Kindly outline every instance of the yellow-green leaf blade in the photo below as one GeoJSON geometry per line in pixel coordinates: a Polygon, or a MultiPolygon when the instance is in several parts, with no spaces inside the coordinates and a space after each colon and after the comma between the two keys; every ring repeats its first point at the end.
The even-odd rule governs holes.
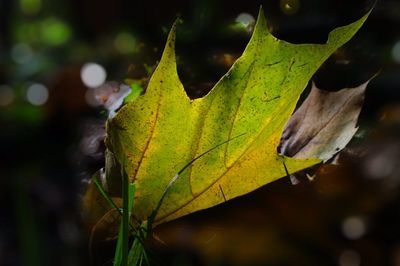
{"type": "Polygon", "coordinates": [[[286,175],[284,164],[290,173],[301,170],[319,162],[317,159],[299,160],[284,158],[276,153],[284,126],[291,114],[301,93],[316,70],[335,50],[349,40],[363,23],[367,15],[356,22],[331,32],[327,45],[310,44],[295,45],[277,39],[268,32],[263,14],[261,11],[251,40],[242,56],[216,85],[208,95],[203,98],[193,101],[188,100],[177,74],[174,48],[175,26],[171,32],[162,59],[151,79],[146,93],[120,110],[114,119],[108,123],[107,146],[127,172],[129,177],[136,185],[135,216],[145,220],[156,206],[171,179],[188,162],[208,150],[230,140],[197,160],[180,176],[168,192],[158,213],[156,221],[161,222],[173,219],[195,211],[213,206],[224,201],[250,192],[266,184],[286,175]]]}

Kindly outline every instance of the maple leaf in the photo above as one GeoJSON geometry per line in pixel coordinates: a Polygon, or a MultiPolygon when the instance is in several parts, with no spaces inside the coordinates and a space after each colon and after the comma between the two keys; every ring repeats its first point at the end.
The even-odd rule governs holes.
{"type": "Polygon", "coordinates": [[[365,96],[365,90],[370,80],[354,88],[345,88],[339,91],[333,92],[326,91],[319,89],[313,82],[310,93],[302,104],[290,118],[286,126],[282,135],[280,152],[288,156],[298,158],[307,158],[314,157],[326,161],[330,159],[347,145],[357,131],[357,122],[365,96]]]}
{"type": "Polygon", "coordinates": [[[106,161],[107,181],[111,187],[120,181],[118,174],[123,170],[136,187],[133,215],[140,220],[145,220],[156,210],[155,224],[159,224],[199,210],[211,207],[254,190],[275,180],[318,163],[319,159],[296,159],[278,155],[277,150],[283,129],[294,109],[298,98],[317,69],[336,49],[348,41],[357,32],[369,14],[354,23],[335,29],[330,33],[326,44],[292,44],[276,38],[268,31],[264,15],[261,9],[252,37],[243,54],[207,95],[201,98],[190,101],[178,76],[174,49],[176,28],[174,24],[169,36],[160,63],[151,78],[146,93],[121,108],[114,118],[108,120],[106,141],[107,151],[106,161]]]}

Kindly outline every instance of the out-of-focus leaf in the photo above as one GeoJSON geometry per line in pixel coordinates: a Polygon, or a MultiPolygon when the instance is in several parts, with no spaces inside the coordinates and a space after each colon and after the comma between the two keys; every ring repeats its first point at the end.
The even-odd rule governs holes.
{"type": "Polygon", "coordinates": [[[118,227],[121,215],[117,208],[121,206],[121,198],[116,198],[108,197],[103,189],[99,189],[99,185],[104,186],[101,184],[105,181],[98,178],[101,177],[100,173],[96,173],[90,181],[82,202],[83,212],[83,219],[85,222],[87,227],[91,230],[90,239],[91,244],[110,239],[116,237],[118,233],[118,227]],[[94,178],[98,183],[94,182],[94,178]]]}
{"type": "Polygon", "coordinates": [[[140,85],[136,83],[132,83],[131,85],[130,83],[131,92],[124,98],[124,102],[125,104],[135,100],[141,95],[143,91],[143,87],[140,85]]]}
{"type": "Polygon", "coordinates": [[[108,110],[111,117],[115,115],[115,111],[123,104],[124,98],[128,96],[131,92],[131,87],[123,84],[119,84],[115,81],[111,81],[104,84],[99,87],[94,89],[95,93],[94,95],[96,100],[108,110]]]}
{"type": "Polygon", "coordinates": [[[289,120],[282,135],[280,152],[285,155],[296,158],[306,158],[315,157],[325,161],[331,158],[346,146],[358,129],[356,125],[364,99],[365,91],[368,81],[355,88],[346,88],[336,92],[331,92],[318,89],[314,83],[308,96],[299,108],[292,116],[289,120]]]}

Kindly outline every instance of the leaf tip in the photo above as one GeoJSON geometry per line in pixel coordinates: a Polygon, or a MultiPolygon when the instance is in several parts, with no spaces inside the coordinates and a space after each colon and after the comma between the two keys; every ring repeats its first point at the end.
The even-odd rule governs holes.
{"type": "Polygon", "coordinates": [[[177,25],[182,22],[181,21],[179,18],[177,18],[172,25],[172,26],[169,32],[166,43],[160,62],[161,65],[162,63],[163,62],[174,62],[175,60],[175,49],[176,33],[177,25]]]}
{"type": "Polygon", "coordinates": [[[255,32],[257,28],[262,28],[266,27],[266,22],[264,10],[261,4],[259,10],[259,11],[256,24],[255,28],[255,32]]]}
{"type": "Polygon", "coordinates": [[[345,26],[340,27],[336,28],[329,33],[328,38],[327,44],[332,44],[341,43],[340,46],[349,41],[357,32],[360,29],[371,13],[374,7],[374,5],[369,11],[360,18],[357,20],[345,26]]]}
{"type": "Polygon", "coordinates": [[[264,17],[265,16],[263,7],[261,4],[259,8],[258,19],[261,17],[259,16],[264,17]]]}
{"type": "Polygon", "coordinates": [[[177,25],[179,22],[179,18],[175,20],[168,35],[166,46],[166,49],[164,50],[167,50],[167,48],[174,50],[175,49],[176,31],[177,25]]]}

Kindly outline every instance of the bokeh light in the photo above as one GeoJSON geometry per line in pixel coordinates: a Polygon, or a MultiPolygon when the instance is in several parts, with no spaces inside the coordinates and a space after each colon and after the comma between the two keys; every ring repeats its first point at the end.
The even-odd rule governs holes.
{"type": "Polygon", "coordinates": [[[300,1],[298,0],[280,0],[280,7],[282,12],[287,15],[292,15],[297,13],[300,7],[300,1]]]}
{"type": "Polygon", "coordinates": [[[14,98],[14,94],[12,88],[6,85],[0,85],[0,106],[5,106],[9,105],[13,102],[14,98]]]}
{"type": "Polygon", "coordinates": [[[380,153],[374,154],[368,161],[365,165],[365,172],[368,173],[368,178],[375,179],[380,179],[388,177],[395,171],[396,167],[395,163],[393,163],[392,157],[395,151],[396,147],[391,147],[386,150],[380,153]]]}
{"type": "Polygon", "coordinates": [[[26,97],[27,101],[33,105],[39,106],[44,104],[48,100],[49,94],[48,89],[42,84],[37,83],[32,85],[27,89],[26,97]]]}
{"type": "Polygon", "coordinates": [[[340,254],[339,261],[339,265],[342,266],[359,266],[361,263],[361,258],[359,254],[355,251],[351,250],[345,250],[340,254]]]}
{"type": "Polygon", "coordinates": [[[95,63],[91,62],[83,65],[81,69],[81,77],[82,81],[87,87],[91,88],[95,88],[101,85],[105,82],[107,75],[106,71],[102,65],[95,63]]]}
{"type": "Polygon", "coordinates": [[[28,44],[24,43],[17,43],[12,47],[11,54],[12,59],[17,63],[22,64],[24,64],[30,61],[33,57],[33,51],[31,47],[28,44]]]}
{"type": "Polygon", "coordinates": [[[19,2],[22,12],[28,15],[33,15],[39,12],[41,8],[42,4],[42,1],[40,0],[20,0],[19,2]]]}
{"type": "Polygon", "coordinates": [[[14,37],[16,41],[24,43],[34,44],[38,43],[39,40],[40,42],[40,38],[38,38],[40,35],[40,25],[37,21],[33,21],[29,23],[22,23],[17,26],[14,33],[14,37]]]}
{"type": "Polygon", "coordinates": [[[398,41],[394,44],[394,45],[392,49],[392,55],[393,59],[396,63],[400,63],[400,40],[398,41]]]}
{"type": "Polygon", "coordinates": [[[345,236],[349,239],[354,240],[361,238],[365,233],[366,231],[366,227],[365,222],[361,217],[353,216],[345,219],[342,224],[342,231],[345,236]]]}
{"type": "Polygon", "coordinates": [[[236,17],[235,22],[239,23],[245,27],[248,27],[254,23],[255,23],[255,19],[251,14],[247,13],[241,13],[236,17]]]}
{"type": "Polygon", "coordinates": [[[66,42],[70,39],[71,35],[71,30],[68,25],[64,22],[57,18],[52,17],[43,21],[41,25],[41,35],[43,42],[47,43],[47,44],[55,46],[60,45],[66,42]]]}
{"type": "Polygon", "coordinates": [[[115,47],[120,53],[125,54],[133,53],[137,51],[137,44],[136,40],[132,34],[125,32],[120,32],[116,37],[114,41],[114,45],[115,47]]]}

